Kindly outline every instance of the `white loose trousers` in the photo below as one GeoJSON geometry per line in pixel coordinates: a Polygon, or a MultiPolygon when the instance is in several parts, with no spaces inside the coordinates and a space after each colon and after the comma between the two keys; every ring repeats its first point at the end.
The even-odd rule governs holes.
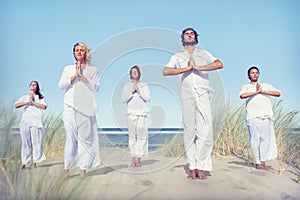
{"type": "Polygon", "coordinates": [[[260,161],[265,161],[275,159],[277,158],[277,148],[275,136],[274,123],[274,118],[272,117],[255,117],[257,118],[253,118],[246,121],[250,135],[250,147],[252,151],[256,164],[261,164],[260,161]]]}
{"type": "Polygon", "coordinates": [[[46,159],[43,148],[42,133],[42,128],[34,127],[36,126],[31,126],[20,124],[20,133],[22,141],[21,154],[22,165],[26,165],[30,162],[31,158],[31,154],[32,155],[34,164],[35,163],[39,163],[45,160],[46,159]]]}
{"type": "Polygon", "coordinates": [[[185,150],[190,170],[197,169],[209,171],[213,170],[212,169],[212,158],[211,158],[213,146],[213,126],[211,108],[211,104],[208,91],[201,94],[195,92],[194,98],[182,99],[182,111],[184,127],[184,142],[185,150]]]}
{"type": "Polygon", "coordinates": [[[64,168],[69,169],[72,167],[79,166],[82,171],[86,169],[95,167],[99,165],[100,163],[99,145],[98,141],[96,116],[87,116],[77,111],[68,105],[64,105],[63,119],[66,135],[66,141],[64,153],[64,168]]]}
{"type": "Polygon", "coordinates": [[[148,155],[148,135],[147,116],[145,115],[134,115],[128,114],[128,123],[129,143],[130,152],[132,157],[144,157],[148,155]]]}

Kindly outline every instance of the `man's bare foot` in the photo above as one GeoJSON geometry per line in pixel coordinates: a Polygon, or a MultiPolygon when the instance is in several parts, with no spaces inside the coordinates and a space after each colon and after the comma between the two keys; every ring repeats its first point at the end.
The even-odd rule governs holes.
{"type": "Polygon", "coordinates": [[[63,177],[64,179],[68,179],[69,177],[69,169],[64,169],[64,173],[63,177]]]}
{"type": "Polygon", "coordinates": [[[261,164],[256,164],[256,169],[260,169],[267,170],[267,167],[265,165],[261,164]]]}
{"type": "Polygon", "coordinates": [[[80,170],[80,176],[81,178],[85,178],[86,176],[86,170],[80,170]]]}
{"type": "Polygon", "coordinates": [[[140,157],[136,157],[136,167],[141,167],[142,166],[140,162],[140,157]]]}
{"type": "Polygon", "coordinates": [[[136,167],[136,158],[134,157],[132,157],[132,164],[131,162],[130,167],[136,167]]]}
{"type": "Polygon", "coordinates": [[[264,168],[264,169],[268,169],[268,167],[266,165],[265,161],[261,161],[261,163],[264,168]]]}
{"type": "Polygon", "coordinates": [[[196,176],[198,179],[207,179],[207,176],[204,175],[202,171],[202,170],[197,169],[195,170],[196,176]]]}
{"type": "Polygon", "coordinates": [[[191,180],[192,179],[196,179],[197,178],[196,175],[196,170],[194,169],[195,170],[190,170],[190,172],[188,176],[186,177],[191,180]]]}

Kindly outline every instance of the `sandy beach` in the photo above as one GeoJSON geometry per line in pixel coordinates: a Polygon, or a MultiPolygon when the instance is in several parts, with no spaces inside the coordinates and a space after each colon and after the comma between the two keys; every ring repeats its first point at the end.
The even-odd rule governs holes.
{"type": "Polygon", "coordinates": [[[270,170],[257,170],[248,162],[240,158],[232,157],[218,158],[214,157],[213,162],[213,172],[205,172],[209,179],[203,180],[189,180],[186,178],[188,174],[188,166],[185,157],[170,158],[164,157],[156,153],[152,153],[147,157],[142,160],[142,167],[138,168],[132,168],[129,166],[130,158],[127,151],[120,149],[111,149],[101,150],[101,154],[102,164],[96,168],[87,171],[87,177],[83,179],[79,177],[79,169],[75,168],[70,171],[70,176],[67,180],[63,178],[63,158],[50,159],[40,164],[34,169],[30,167],[24,170],[14,169],[20,172],[12,177],[19,182],[17,186],[13,185],[12,188],[2,192],[10,193],[18,199],[26,199],[34,197],[38,199],[107,199],[111,200],[128,199],[199,199],[300,199],[300,185],[297,181],[297,177],[300,173],[297,169],[289,166],[280,173],[278,173],[278,161],[273,161],[266,164],[271,164],[270,170]]]}

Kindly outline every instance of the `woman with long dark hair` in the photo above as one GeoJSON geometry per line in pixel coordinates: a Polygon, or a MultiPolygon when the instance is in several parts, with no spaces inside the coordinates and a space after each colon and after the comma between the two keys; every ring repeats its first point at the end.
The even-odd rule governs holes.
{"type": "Polygon", "coordinates": [[[45,102],[44,96],[41,94],[39,84],[37,81],[31,81],[30,86],[29,84],[30,93],[21,97],[15,104],[15,108],[24,107],[24,112],[20,124],[20,133],[22,142],[21,153],[22,165],[22,169],[25,169],[30,162],[32,156],[34,165],[36,169],[36,163],[39,163],[46,159],[43,148],[42,135],[43,126],[42,121],[41,109],[46,110],[47,106],[45,102]]]}

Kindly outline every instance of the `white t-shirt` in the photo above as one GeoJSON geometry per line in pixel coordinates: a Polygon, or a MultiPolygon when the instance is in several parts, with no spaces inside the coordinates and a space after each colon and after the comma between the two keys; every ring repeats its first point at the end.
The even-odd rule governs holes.
{"type": "Polygon", "coordinates": [[[61,78],[58,85],[59,89],[65,89],[64,102],[67,105],[84,114],[89,116],[93,116],[97,110],[97,106],[95,98],[95,93],[99,88],[99,77],[98,72],[96,67],[86,65],[86,67],[83,71],[83,75],[89,80],[89,84],[84,83],[78,76],[71,85],[70,78],[75,74],[76,70],[76,65],[69,65],[64,68],[61,78]]]}
{"type": "MultiPolygon", "coordinates": [[[[246,120],[248,120],[257,117],[272,117],[274,114],[272,108],[272,104],[269,95],[259,94],[253,96],[246,99],[246,120]]],[[[243,85],[240,91],[240,95],[244,93],[254,92],[257,90],[256,85],[250,84],[245,84],[247,85],[243,85]]],[[[280,92],[279,90],[275,88],[271,85],[270,84],[260,83],[261,86],[263,91],[276,91],[280,92]]]]}
{"type": "Polygon", "coordinates": [[[147,115],[148,111],[148,109],[146,105],[146,103],[150,101],[150,97],[151,98],[149,89],[146,83],[140,82],[137,85],[140,91],[140,96],[136,91],[133,95],[132,92],[134,85],[135,84],[131,82],[126,84],[123,89],[122,96],[121,98],[123,103],[127,103],[127,113],[133,115],[147,115]]]}
{"type": "MultiPolygon", "coordinates": [[[[41,109],[32,104],[27,104],[29,105],[24,106],[24,111],[20,124],[22,126],[34,126],[39,128],[43,128],[42,119],[41,109]]],[[[21,97],[20,98],[17,102],[14,103],[16,104],[18,103],[29,102],[30,96],[31,95],[25,95],[21,97]]],[[[34,98],[35,102],[45,105],[46,105],[44,98],[40,100],[38,95],[35,95],[34,98]]]]}
{"type": "MultiPolygon", "coordinates": [[[[192,71],[186,72],[182,74],[181,79],[182,84],[181,87],[181,94],[183,99],[185,99],[193,97],[194,93],[195,92],[201,94],[208,91],[212,91],[209,84],[209,72],[207,71],[202,71],[194,70],[192,71]]],[[[186,49],[184,49],[179,52],[175,53],[171,58],[166,66],[168,67],[177,68],[183,68],[187,67],[190,56],[186,49]]],[[[213,63],[213,62],[218,59],[205,50],[201,49],[196,49],[193,53],[193,55],[196,66],[201,66],[213,63]]]]}

